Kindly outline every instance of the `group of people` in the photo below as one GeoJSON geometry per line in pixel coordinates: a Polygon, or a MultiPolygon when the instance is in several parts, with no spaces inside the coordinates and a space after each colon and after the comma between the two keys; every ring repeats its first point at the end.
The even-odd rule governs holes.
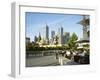
{"type": "Polygon", "coordinates": [[[79,63],[83,64],[87,63],[85,64],[89,64],[89,54],[86,50],[82,49],[80,49],[76,51],[67,50],[56,53],[56,59],[60,58],[59,57],[60,54],[61,56],[69,59],[79,63]]]}

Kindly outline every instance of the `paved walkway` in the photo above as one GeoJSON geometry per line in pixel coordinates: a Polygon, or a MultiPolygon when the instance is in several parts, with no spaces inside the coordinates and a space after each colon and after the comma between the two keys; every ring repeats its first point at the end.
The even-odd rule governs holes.
{"type": "Polygon", "coordinates": [[[39,66],[37,67],[42,66],[54,66],[59,65],[59,63],[57,59],[56,59],[54,55],[52,56],[43,56],[39,57],[27,58],[26,61],[26,67],[36,67],[39,66]]]}
{"type": "Polygon", "coordinates": [[[35,57],[27,58],[26,61],[26,67],[36,67],[47,66],[51,66],[64,65],[79,65],[79,64],[73,61],[63,57],[59,57],[59,59],[55,59],[57,58],[53,55],[51,56],[45,56],[35,57]]]}

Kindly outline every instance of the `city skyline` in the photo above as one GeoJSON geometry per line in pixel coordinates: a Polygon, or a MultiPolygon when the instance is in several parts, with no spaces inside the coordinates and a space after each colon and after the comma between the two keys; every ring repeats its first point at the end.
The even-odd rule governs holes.
{"type": "Polygon", "coordinates": [[[53,14],[49,13],[36,13],[26,12],[26,17],[25,15],[26,19],[26,37],[29,37],[31,41],[34,41],[34,36],[38,36],[40,32],[42,36],[43,34],[42,35],[43,30],[43,26],[44,28],[47,24],[49,28],[49,38],[51,38],[51,32],[54,31],[55,31],[55,35],[56,34],[58,33],[58,29],[59,27],[63,27],[64,31],[62,32],[69,32],[71,35],[74,31],[78,36],[80,38],[82,38],[82,26],[79,24],[76,23],[79,22],[81,19],[82,21],[83,16],[74,14],[57,14],[51,13],[53,14]]]}

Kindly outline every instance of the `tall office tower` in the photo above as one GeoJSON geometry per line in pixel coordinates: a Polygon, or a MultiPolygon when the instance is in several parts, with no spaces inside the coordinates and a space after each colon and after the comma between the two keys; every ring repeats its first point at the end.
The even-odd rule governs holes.
{"type": "Polygon", "coordinates": [[[60,27],[58,30],[58,34],[59,38],[58,43],[62,45],[63,43],[63,27],[60,27]]]}
{"type": "Polygon", "coordinates": [[[55,31],[51,31],[51,44],[55,44],[54,43],[55,31]]]}
{"type": "Polygon", "coordinates": [[[64,32],[63,39],[63,44],[67,44],[69,40],[70,37],[70,33],[68,32],[64,32]]]}
{"type": "Polygon", "coordinates": [[[38,42],[42,41],[41,40],[41,35],[39,31],[38,42]]]}
{"type": "Polygon", "coordinates": [[[47,45],[49,42],[49,28],[47,24],[44,28],[44,38],[46,42],[47,45]]]}
{"type": "Polygon", "coordinates": [[[55,34],[55,31],[51,31],[51,38],[54,38],[55,34]]]}

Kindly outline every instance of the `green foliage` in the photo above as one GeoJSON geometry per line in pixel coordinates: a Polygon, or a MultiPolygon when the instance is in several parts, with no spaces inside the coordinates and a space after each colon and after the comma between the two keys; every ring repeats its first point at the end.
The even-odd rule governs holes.
{"type": "Polygon", "coordinates": [[[45,47],[33,46],[29,47],[29,45],[27,49],[26,47],[26,51],[40,51],[53,50],[67,50],[67,47],[64,46],[60,47],[45,47]]]}
{"type": "Polygon", "coordinates": [[[76,34],[74,33],[73,33],[70,39],[72,41],[76,41],[78,38],[76,34]]]}
{"type": "Polygon", "coordinates": [[[67,47],[68,48],[71,50],[75,50],[77,47],[76,42],[78,38],[76,34],[74,33],[73,33],[69,40],[67,47]]]}
{"type": "Polygon", "coordinates": [[[28,43],[26,46],[26,50],[29,51],[27,50],[32,50],[33,48],[33,47],[32,43],[28,43]]]}

